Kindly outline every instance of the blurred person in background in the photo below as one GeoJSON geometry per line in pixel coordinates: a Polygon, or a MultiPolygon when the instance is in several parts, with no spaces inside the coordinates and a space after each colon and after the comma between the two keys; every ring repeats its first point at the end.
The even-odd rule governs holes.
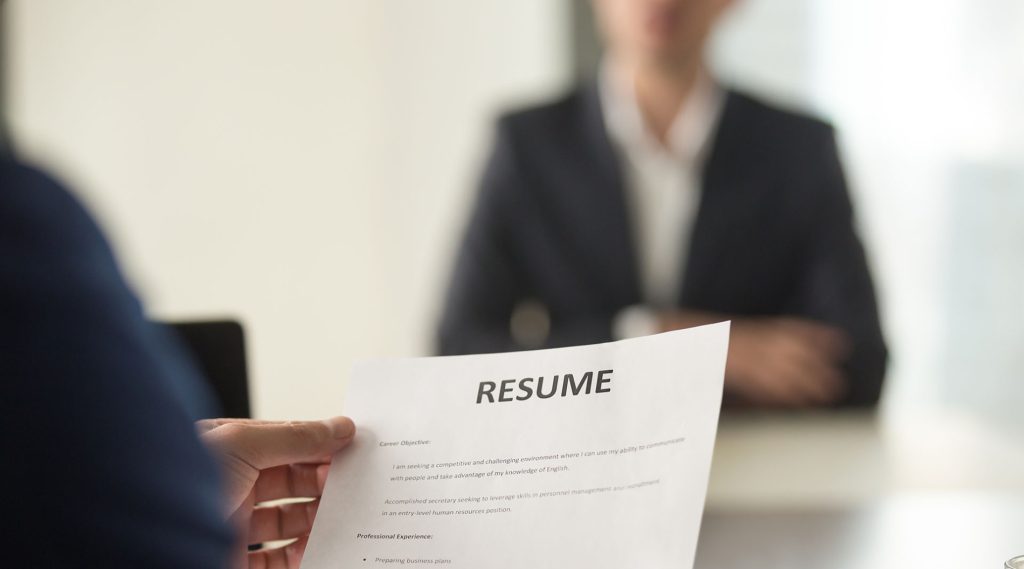
{"type": "Polygon", "coordinates": [[[732,2],[728,0],[592,0],[607,50],[598,78],[556,101],[503,117],[458,256],[439,328],[439,348],[443,354],[477,353],[600,342],[732,319],[733,327],[726,376],[726,401],[736,405],[776,407],[871,406],[879,400],[887,359],[872,282],[854,218],[832,128],[820,120],[778,108],[715,81],[705,62],[705,49],[714,26],[732,2]]]}

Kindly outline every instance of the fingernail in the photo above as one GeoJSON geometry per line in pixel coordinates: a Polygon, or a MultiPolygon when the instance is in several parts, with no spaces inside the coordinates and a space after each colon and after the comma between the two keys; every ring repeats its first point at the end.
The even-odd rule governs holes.
{"type": "Polygon", "coordinates": [[[339,439],[348,438],[354,435],[355,431],[355,426],[351,419],[344,417],[336,417],[334,418],[323,421],[330,429],[333,437],[339,439]]]}

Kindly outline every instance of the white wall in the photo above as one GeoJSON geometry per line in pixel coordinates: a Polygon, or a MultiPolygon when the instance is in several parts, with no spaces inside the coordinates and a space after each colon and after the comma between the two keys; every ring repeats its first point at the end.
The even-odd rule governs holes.
{"type": "Polygon", "coordinates": [[[264,417],[315,417],[339,412],[350,362],[366,356],[428,354],[434,320],[453,245],[495,112],[511,104],[543,96],[561,88],[569,73],[566,7],[550,0],[370,0],[300,1],[241,0],[149,2],[134,0],[10,0],[10,119],[22,151],[62,173],[105,223],[130,276],[156,316],[172,318],[238,315],[248,327],[256,413],[264,417]]]}
{"type": "MultiPolygon", "coordinates": [[[[131,274],[157,315],[179,317],[225,313],[243,317],[250,330],[257,411],[267,417],[324,415],[338,409],[349,364],[358,357],[429,353],[431,331],[454,242],[496,109],[557,91],[569,75],[568,2],[557,0],[398,0],[270,1],[10,0],[11,118],[22,146],[70,178],[107,223],[131,274]]],[[[838,125],[865,238],[872,255],[894,358],[888,394],[900,414],[920,405],[972,404],[978,412],[1020,418],[1024,302],[1021,217],[1024,213],[1024,59],[1024,4],[1016,0],[742,0],[717,38],[713,59],[721,74],[770,95],[819,110],[838,125]]]]}
{"type": "Polygon", "coordinates": [[[870,213],[892,336],[898,348],[890,399],[903,407],[932,405],[962,409],[1000,422],[1024,425],[1019,406],[1024,397],[1024,358],[1020,354],[1024,339],[1024,231],[1019,222],[1024,212],[1024,126],[1024,4],[1016,0],[905,0],[896,4],[885,0],[818,0],[815,16],[817,55],[815,63],[815,98],[826,103],[842,121],[852,164],[859,176],[865,212],[870,213]]]}

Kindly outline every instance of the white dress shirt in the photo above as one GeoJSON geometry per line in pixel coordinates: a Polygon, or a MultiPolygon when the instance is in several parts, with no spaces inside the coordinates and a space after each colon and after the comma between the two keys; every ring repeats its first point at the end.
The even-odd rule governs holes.
{"type": "Polygon", "coordinates": [[[701,76],[671,124],[666,144],[661,143],[650,130],[637,103],[631,77],[625,77],[606,61],[599,79],[600,98],[604,121],[610,138],[620,157],[630,214],[644,306],[628,308],[620,314],[613,326],[613,334],[619,338],[648,334],[656,331],[655,312],[676,306],[693,224],[699,206],[701,187],[700,175],[710,141],[719,119],[724,98],[721,91],[709,77],[701,76]]]}

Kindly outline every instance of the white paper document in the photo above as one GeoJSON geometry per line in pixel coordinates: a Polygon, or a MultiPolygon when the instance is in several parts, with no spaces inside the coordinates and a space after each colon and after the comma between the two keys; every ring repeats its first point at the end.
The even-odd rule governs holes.
{"type": "Polygon", "coordinates": [[[692,567],[704,502],[722,394],[729,325],[724,323],[600,345],[503,354],[376,361],[357,365],[351,379],[345,412],[359,427],[353,444],[334,460],[303,562],[303,569],[359,569],[410,565],[481,569],[565,568],[612,569],[684,569],[692,567]]]}

